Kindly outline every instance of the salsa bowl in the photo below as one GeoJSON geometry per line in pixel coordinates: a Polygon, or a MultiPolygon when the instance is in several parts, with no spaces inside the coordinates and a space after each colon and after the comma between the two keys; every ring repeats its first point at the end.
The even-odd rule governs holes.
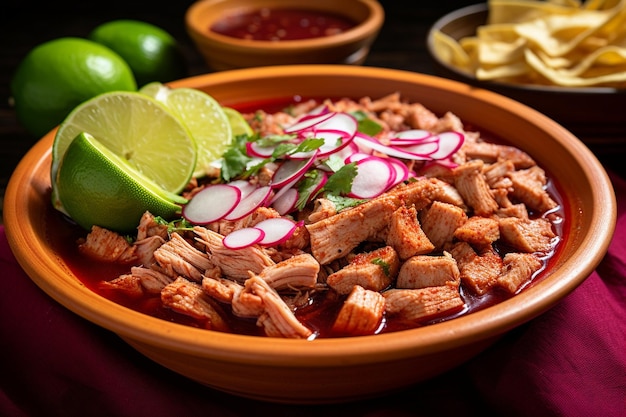
{"type": "MultiPolygon", "coordinates": [[[[305,3],[295,0],[199,0],[190,6],[186,13],[185,20],[187,32],[210,68],[214,70],[222,70],[260,66],[295,64],[340,64],[359,65],[363,63],[384,22],[384,8],[375,0],[355,0],[343,1],[323,0],[305,3]],[[235,20],[248,13],[253,13],[262,9],[274,14],[281,10],[328,14],[351,22],[355,25],[339,32],[325,36],[289,38],[278,40],[269,40],[264,37],[259,39],[247,39],[209,29],[229,20],[235,20]]],[[[285,24],[285,32],[299,30],[301,24],[291,29],[285,24]]],[[[268,20],[263,23],[266,28],[276,23],[268,20]]]]}
{"type": "Polygon", "coordinates": [[[7,237],[17,260],[34,282],[55,300],[78,315],[117,334],[137,350],[157,363],[191,379],[218,390],[245,397],[280,403],[328,403],[348,401],[379,395],[434,377],[463,363],[485,349],[508,331],[544,313],[576,288],[590,275],[607,250],[616,222],[615,195],[605,170],[585,145],[560,125],[531,108],[494,93],[442,78],[389,69],[351,66],[309,66],[305,65],[234,70],[189,78],[171,83],[172,87],[189,87],[206,91],[225,106],[256,105],[300,97],[382,97],[397,91],[410,101],[422,103],[437,114],[452,111],[464,121],[494,134],[531,155],[557,184],[563,201],[564,219],[560,247],[541,279],[506,301],[451,320],[413,329],[368,336],[298,340],[239,335],[195,328],[152,317],[122,306],[95,293],[81,282],[51,238],[56,228],[51,222],[50,179],[51,147],[54,131],[43,137],[22,160],[10,180],[4,202],[4,215],[7,237]]]}

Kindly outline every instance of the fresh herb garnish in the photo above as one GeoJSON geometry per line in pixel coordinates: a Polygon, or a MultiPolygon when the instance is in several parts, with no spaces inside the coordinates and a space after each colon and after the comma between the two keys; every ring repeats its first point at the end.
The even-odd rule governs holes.
{"type": "Polygon", "coordinates": [[[389,264],[382,259],[380,258],[376,258],[374,259],[370,262],[379,266],[383,269],[384,274],[387,276],[389,276],[390,272],[390,268],[389,264]]]}

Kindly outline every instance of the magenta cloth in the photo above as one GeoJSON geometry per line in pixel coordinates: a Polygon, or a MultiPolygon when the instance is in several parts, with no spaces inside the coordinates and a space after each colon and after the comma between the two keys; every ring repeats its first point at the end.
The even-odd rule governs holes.
{"type": "Polygon", "coordinates": [[[4,228],[0,226],[0,274],[2,281],[0,298],[0,416],[151,416],[248,416],[253,415],[294,416],[398,416],[520,416],[615,417],[626,416],[626,180],[612,176],[618,199],[618,220],[616,232],[606,256],[595,272],[576,290],[548,312],[509,333],[494,345],[467,363],[443,375],[384,397],[348,404],[311,406],[278,405],[233,397],[200,385],[176,374],[142,356],[114,334],[88,322],[67,310],[43,293],[28,277],[14,259],[5,237],[4,228]]]}

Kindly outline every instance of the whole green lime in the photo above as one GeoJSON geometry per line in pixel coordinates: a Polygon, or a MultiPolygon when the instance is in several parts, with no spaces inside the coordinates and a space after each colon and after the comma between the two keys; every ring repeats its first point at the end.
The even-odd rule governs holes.
{"type": "Polygon", "coordinates": [[[12,78],[10,87],[18,120],[30,133],[38,137],[43,135],[63,121],[72,109],[84,101],[102,93],[116,90],[131,91],[138,89],[130,66],[116,53],[108,47],[86,39],[66,37],[52,40],[39,45],[32,49],[19,64],[12,78]]]}
{"type": "Polygon", "coordinates": [[[117,52],[120,56],[124,58],[131,68],[140,87],[154,81],[166,82],[181,78],[186,75],[186,67],[183,55],[175,38],[166,31],[152,24],[137,20],[121,19],[104,23],[96,27],[89,35],[89,39],[102,44],[117,52]]]}

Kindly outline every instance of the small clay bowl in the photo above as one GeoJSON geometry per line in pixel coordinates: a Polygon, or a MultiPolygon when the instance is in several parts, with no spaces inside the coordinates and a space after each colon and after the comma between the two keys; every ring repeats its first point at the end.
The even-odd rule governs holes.
{"type": "Polygon", "coordinates": [[[186,27],[189,35],[210,68],[214,70],[222,70],[273,65],[296,64],[350,64],[359,65],[363,63],[384,22],[384,10],[376,0],[318,0],[314,2],[304,2],[297,0],[200,0],[190,6],[186,14],[186,27]],[[233,16],[255,11],[262,9],[271,10],[294,9],[314,13],[324,13],[347,19],[355,24],[350,29],[331,35],[292,40],[256,40],[244,39],[226,35],[210,30],[213,25],[233,16]]]}

